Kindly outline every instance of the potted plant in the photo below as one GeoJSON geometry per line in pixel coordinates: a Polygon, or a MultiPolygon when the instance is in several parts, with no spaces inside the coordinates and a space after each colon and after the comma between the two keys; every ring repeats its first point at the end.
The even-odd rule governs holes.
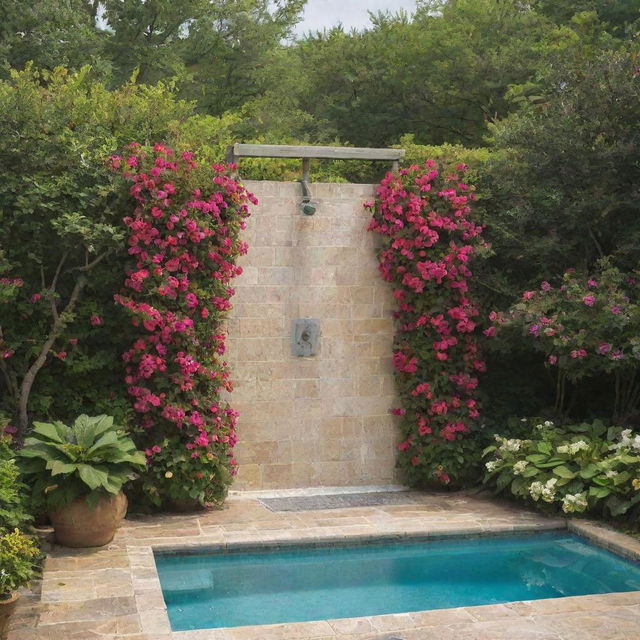
{"type": "Polygon", "coordinates": [[[28,584],[33,576],[39,553],[39,549],[33,539],[18,530],[17,528],[12,531],[0,531],[0,640],[7,638],[9,620],[15,609],[18,598],[17,589],[28,584]]]}
{"type": "Polygon", "coordinates": [[[31,437],[26,439],[24,448],[19,452],[23,474],[32,480],[34,495],[44,496],[48,514],[58,543],[70,547],[87,547],[107,545],[113,538],[117,528],[126,514],[127,500],[122,490],[123,485],[147,466],[143,452],[137,451],[133,442],[113,421],[112,417],[104,415],[93,417],[81,414],[70,427],[59,421],[52,423],[35,422],[31,437]]]}

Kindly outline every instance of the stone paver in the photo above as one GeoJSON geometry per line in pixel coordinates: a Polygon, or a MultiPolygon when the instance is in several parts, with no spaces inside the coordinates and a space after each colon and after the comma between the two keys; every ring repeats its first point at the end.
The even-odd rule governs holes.
{"type": "MultiPolygon", "coordinates": [[[[565,526],[564,520],[544,518],[538,514],[486,498],[459,493],[435,494],[411,492],[405,504],[384,505],[298,512],[272,512],[253,498],[231,497],[224,509],[193,515],[168,515],[127,519],[111,545],[102,549],[74,550],[55,547],[46,560],[43,578],[31,593],[23,595],[8,640],[335,640],[625,640],[640,640],[640,592],[586,596],[325,621],[180,632],[171,632],[153,557],[153,549],[242,546],[287,545],[298,543],[338,543],[348,540],[369,540],[382,536],[388,539],[453,535],[483,535],[520,530],[540,530],[565,526]]],[[[640,546],[632,539],[593,523],[573,521],[570,527],[632,557],[638,557],[640,546]]]]}

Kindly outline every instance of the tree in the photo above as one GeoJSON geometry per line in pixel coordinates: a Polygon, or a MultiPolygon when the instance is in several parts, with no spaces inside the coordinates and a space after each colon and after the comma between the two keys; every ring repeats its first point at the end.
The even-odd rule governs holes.
{"type": "Polygon", "coordinates": [[[178,100],[163,84],[155,87],[128,85],[113,93],[92,79],[89,68],[74,74],[59,69],[52,73],[33,71],[29,68],[0,83],[0,163],[4,169],[0,190],[0,330],[0,411],[18,419],[22,436],[28,428],[30,416],[65,418],[86,410],[105,410],[121,419],[127,403],[118,374],[124,323],[111,298],[122,282],[123,234],[121,201],[122,188],[105,162],[108,156],[133,140],[168,139],[193,114],[193,106],[178,100]]]}
{"type": "Polygon", "coordinates": [[[99,60],[105,33],[96,27],[97,2],[86,0],[33,0],[26,2],[19,0],[4,0],[0,5],[0,65],[4,65],[6,73],[9,67],[21,69],[31,60],[37,67],[48,69],[64,65],[76,67],[99,60]]]}

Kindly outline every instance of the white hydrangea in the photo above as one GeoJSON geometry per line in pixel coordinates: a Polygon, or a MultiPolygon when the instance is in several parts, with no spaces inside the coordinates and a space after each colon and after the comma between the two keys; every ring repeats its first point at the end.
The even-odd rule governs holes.
{"type": "Polygon", "coordinates": [[[577,494],[568,494],[563,497],[562,502],[562,508],[565,513],[578,512],[582,512],[586,509],[588,505],[585,491],[577,494]]]}
{"type": "Polygon", "coordinates": [[[573,455],[577,454],[580,450],[586,450],[589,448],[589,444],[583,440],[579,440],[579,441],[563,445],[557,446],[557,453],[562,454],[568,454],[573,455]]]}
{"type": "Polygon", "coordinates": [[[518,475],[522,474],[524,470],[528,465],[528,461],[524,460],[520,460],[513,465],[513,471],[514,475],[518,475]]]}
{"type": "Polygon", "coordinates": [[[485,464],[486,469],[491,472],[495,470],[498,466],[499,465],[499,461],[495,460],[494,461],[490,461],[485,464]]]}
{"type": "Polygon", "coordinates": [[[555,497],[557,478],[551,478],[544,484],[537,481],[530,484],[529,491],[531,496],[534,501],[542,500],[549,503],[553,502],[555,497]]]}
{"type": "Polygon", "coordinates": [[[501,451],[514,453],[519,451],[527,441],[525,441],[518,439],[507,439],[503,440],[499,448],[501,451]]]}
{"type": "Polygon", "coordinates": [[[618,472],[614,470],[608,470],[605,472],[605,476],[608,478],[613,478],[617,476],[618,474],[618,472]]]}
{"type": "Polygon", "coordinates": [[[546,427],[550,427],[554,426],[554,423],[552,421],[548,421],[548,420],[544,422],[544,426],[546,427]]]}
{"type": "Polygon", "coordinates": [[[634,449],[640,452],[640,434],[634,434],[631,429],[626,429],[621,432],[620,437],[620,442],[609,447],[611,450],[615,450],[623,448],[627,448],[634,449]]]}

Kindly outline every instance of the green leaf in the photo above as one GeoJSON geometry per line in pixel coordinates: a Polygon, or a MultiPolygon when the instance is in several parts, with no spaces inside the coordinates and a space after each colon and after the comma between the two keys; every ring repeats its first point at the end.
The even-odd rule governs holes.
{"type": "Polygon", "coordinates": [[[589,479],[593,477],[598,474],[600,470],[597,465],[591,463],[579,472],[580,477],[584,479],[589,479]]]}
{"type": "Polygon", "coordinates": [[[573,472],[566,466],[562,465],[557,467],[553,469],[553,474],[559,476],[560,478],[571,479],[575,478],[577,474],[573,472]]]}
{"type": "Polygon", "coordinates": [[[78,472],[81,479],[90,489],[94,490],[100,486],[104,486],[109,481],[108,475],[105,471],[85,464],[78,464],[78,472]]]}
{"type": "Polygon", "coordinates": [[[548,460],[548,456],[543,454],[534,454],[527,456],[525,459],[530,462],[536,464],[543,462],[547,461],[548,460]]]}
{"type": "Polygon", "coordinates": [[[511,474],[509,470],[503,470],[497,478],[496,483],[496,492],[501,492],[511,481],[513,476],[511,474]]]}
{"type": "Polygon", "coordinates": [[[605,498],[611,494],[611,490],[605,487],[591,487],[589,490],[589,495],[593,497],[600,498],[605,498]]]}
{"type": "Polygon", "coordinates": [[[550,443],[543,441],[542,441],[538,443],[536,447],[539,453],[550,455],[552,451],[552,447],[550,443]]]}
{"type": "Polygon", "coordinates": [[[90,454],[95,452],[102,447],[116,444],[118,441],[118,437],[116,431],[107,431],[88,449],[88,453],[90,454]]]}
{"type": "Polygon", "coordinates": [[[96,422],[86,414],[81,414],[75,421],[73,427],[73,431],[75,435],[77,444],[84,449],[88,449],[92,444],[94,440],[94,426],[96,422]]]}
{"type": "Polygon", "coordinates": [[[60,436],[56,427],[52,424],[48,423],[34,422],[33,425],[33,433],[36,433],[48,439],[56,442],[61,444],[65,442],[60,436]]]}
{"type": "Polygon", "coordinates": [[[529,485],[527,481],[523,476],[517,476],[512,482],[510,488],[513,495],[519,495],[524,487],[529,485]]]}
{"type": "Polygon", "coordinates": [[[72,473],[78,469],[78,465],[76,464],[63,462],[58,460],[49,460],[46,465],[46,468],[50,470],[52,476],[61,474],[65,474],[72,473]]]}

